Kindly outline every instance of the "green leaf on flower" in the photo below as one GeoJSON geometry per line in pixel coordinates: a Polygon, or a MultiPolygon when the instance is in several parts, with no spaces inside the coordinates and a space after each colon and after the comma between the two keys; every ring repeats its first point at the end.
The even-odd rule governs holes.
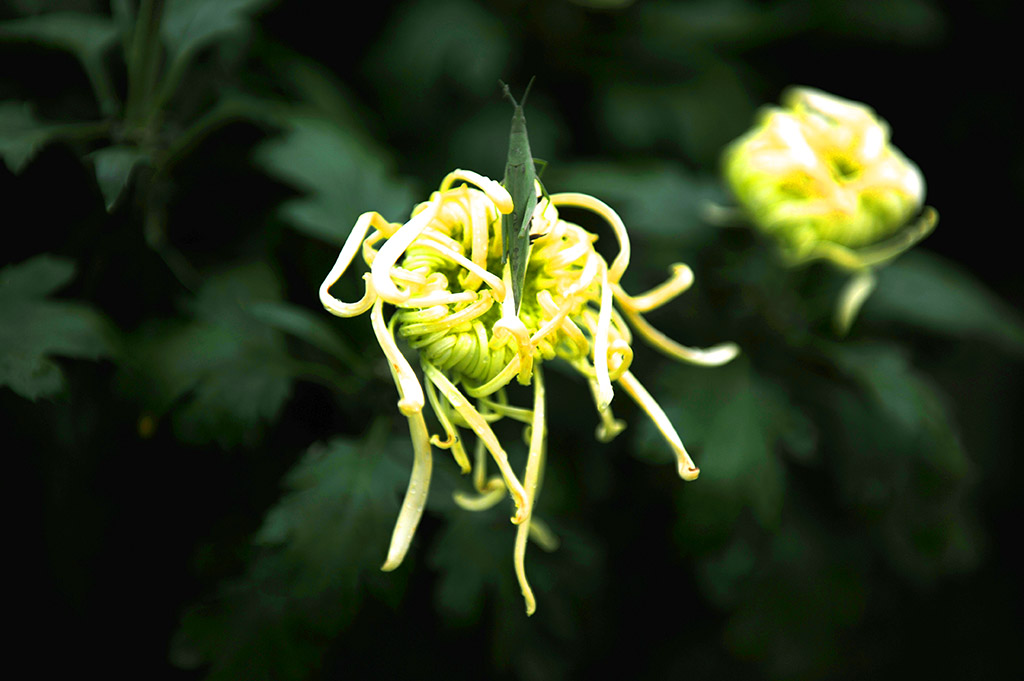
{"type": "Polygon", "coordinates": [[[281,208],[284,219],[302,232],[339,246],[343,243],[359,215],[370,210],[376,211],[393,221],[404,221],[413,204],[413,196],[407,184],[395,178],[390,168],[379,153],[347,131],[326,121],[313,118],[296,118],[283,135],[264,144],[256,151],[256,161],[271,175],[305,193],[304,197],[287,201],[281,208]]]}
{"type": "Polygon", "coordinates": [[[954,264],[935,255],[918,251],[907,254],[877,272],[878,286],[863,308],[864,319],[876,319],[914,325],[930,331],[984,339],[1017,353],[1024,353],[1024,321],[1018,311],[1011,309],[970,275],[954,264]]]}
{"type": "Polygon", "coordinates": [[[97,150],[89,155],[93,162],[98,183],[104,198],[105,206],[108,212],[112,212],[127,186],[136,167],[147,160],[147,154],[136,147],[121,145],[116,145],[97,150]]]}
{"type": "Polygon", "coordinates": [[[90,307],[77,303],[47,299],[49,294],[67,285],[74,276],[74,265],[71,261],[47,255],[41,255],[0,270],[0,386],[8,386],[18,394],[32,400],[53,395],[61,390],[64,384],[63,374],[52,356],[92,359],[113,355],[114,351],[113,332],[106,320],[90,307]]]}
{"type": "Polygon", "coordinates": [[[158,416],[174,407],[174,427],[180,438],[191,442],[217,441],[224,446],[255,441],[261,426],[275,417],[287,398],[296,369],[280,332],[261,323],[248,312],[248,307],[256,303],[280,300],[280,285],[270,269],[260,263],[235,268],[211,278],[188,306],[195,318],[191,321],[163,321],[146,326],[137,333],[130,357],[131,370],[124,377],[125,387],[138,397],[147,410],[158,416]]]}
{"type": "Polygon", "coordinates": [[[285,681],[304,679],[317,667],[328,643],[349,622],[367,596],[396,601],[405,586],[403,571],[384,574],[380,570],[408,476],[409,444],[400,440],[388,440],[372,433],[360,443],[342,438],[312,446],[285,478],[286,493],[268,513],[255,539],[258,547],[244,575],[222,591],[216,599],[191,609],[184,617],[171,656],[182,666],[209,665],[209,680],[243,679],[285,681]]]}

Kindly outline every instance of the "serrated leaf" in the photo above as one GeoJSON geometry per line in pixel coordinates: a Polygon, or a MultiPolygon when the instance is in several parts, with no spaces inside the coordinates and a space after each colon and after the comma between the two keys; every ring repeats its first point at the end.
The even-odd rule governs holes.
{"type": "Polygon", "coordinates": [[[1024,323],[1019,312],[1011,308],[960,267],[935,255],[919,251],[906,255],[878,271],[878,284],[874,293],[868,300],[863,311],[864,317],[914,325],[931,331],[985,339],[1017,353],[1024,353],[1024,323]]]}
{"type": "Polygon", "coordinates": [[[52,134],[51,126],[43,124],[36,120],[32,113],[31,106],[26,102],[7,101],[0,103],[0,155],[11,172],[15,174],[19,174],[50,138],[52,134]]]}
{"type": "Polygon", "coordinates": [[[370,210],[379,212],[390,220],[404,220],[412,207],[413,197],[408,185],[394,177],[390,169],[379,154],[347,131],[325,121],[312,118],[297,118],[283,136],[263,144],[256,152],[256,160],[268,173],[306,193],[307,197],[286,201],[281,210],[283,218],[302,232],[341,246],[359,215],[370,210]]]}
{"type": "Polygon", "coordinates": [[[401,593],[405,583],[400,573],[383,574],[379,571],[409,472],[400,460],[408,455],[406,443],[372,435],[361,443],[341,438],[313,446],[285,478],[286,493],[270,511],[255,538],[260,548],[243,577],[223,590],[217,601],[192,609],[183,619],[172,656],[176,659],[210,666],[208,679],[270,679],[286,681],[304,679],[317,667],[325,646],[349,620],[367,595],[390,597],[401,593]]]}
{"type": "Polygon", "coordinates": [[[105,206],[108,212],[112,212],[116,206],[118,201],[128,184],[135,168],[147,159],[147,154],[138,148],[124,145],[114,145],[96,151],[89,155],[93,162],[98,184],[104,197],[105,206]]]}
{"type": "Polygon", "coordinates": [[[31,105],[27,102],[13,101],[0,102],[0,155],[12,173],[19,174],[24,168],[49,141],[60,138],[93,138],[107,134],[109,125],[101,122],[44,123],[37,120],[33,114],[31,105]]]}
{"type": "Polygon", "coordinates": [[[718,182],[712,179],[691,174],[677,166],[669,164],[646,164],[638,166],[596,162],[561,165],[551,170],[551,180],[561,187],[568,187],[600,197],[622,215],[631,233],[669,238],[691,245],[714,236],[715,229],[701,218],[708,201],[722,202],[724,196],[718,182]]]}
{"type": "Polygon", "coordinates": [[[165,6],[160,27],[161,36],[170,53],[169,57],[171,61],[183,58],[224,36],[248,28],[251,16],[268,4],[270,0],[168,0],[165,6]]]}
{"type": "Polygon", "coordinates": [[[263,526],[256,536],[258,544],[282,548],[305,574],[305,582],[297,585],[297,595],[313,595],[341,582],[353,588],[360,572],[378,569],[385,556],[388,543],[399,508],[398,502],[408,481],[409,469],[400,462],[410,448],[403,440],[396,439],[385,444],[382,437],[373,435],[361,445],[339,437],[324,445],[314,445],[285,478],[285,486],[289,491],[268,514],[263,526]]]}
{"type": "Polygon", "coordinates": [[[184,440],[194,442],[218,441],[224,447],[256,440],[263,425],[275,418],[290,392],[294,369],[283,337],[279,332],[260,323],[248,313],[247,307],[254,303],[278,300],[281,294],[277,278],[265,265],[255,264],[235,268],[213,277],[203,286],[189,306],[194,320],[155,322],[139,331],[132,345],[130,369],[123,377],[123,384],[151,412],[159,416],[175,406],[173,417],[176,432],[184,440]]]}
{"type": "Polygon", "coordinates": [[[465,621],[476,619],[481,612],[489,592],[494,591],[515,594],[514,575],[510,569],[514,531],[507,527],[507,521],[492,513],[461,512],[452,515],[434,546],[430,558],[430,565],[441,574],[435,595],[437,604],[448,616],[465,621]]]}
{"type": "Polygon", "coordinates": [[[94,58],[112,45],[117,37],[117,27],[110,18],[102,15],[73,12],[54,12],[45,14],[0,22],[0,40],[20,39],[39,43],[71,52],[84,61],[94,58]]]}
{"type": "Polygon", "coordinates": [[[77,303],[48,300],[45,296],[67,284],[74,274],[74,263],[48,255],[42,255],[0,270],[0,386],[8,386],[18,394],[32,400],[58,393],[63,385],[63,374],[50,357],[55,356],[94,359],[114,354],[113,330],[103,317],[88,306],[77,303]]]}

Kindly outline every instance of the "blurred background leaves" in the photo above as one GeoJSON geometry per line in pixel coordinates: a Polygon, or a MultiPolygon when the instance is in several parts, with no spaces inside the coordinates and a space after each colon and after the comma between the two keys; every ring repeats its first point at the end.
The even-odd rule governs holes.
{"type": "MultiPolygon", "coordinates": [[[[9,236],[0,265],[0,400],[13,476],[28,492],[27,522],[14,527],[23,580],[38,601],[17,614],[27,635],[44,630],[67,658],[123,676],[280,679],[434,676],[542,679],[593,676],[626,656],[638,678],[1000,678],[1012,676],[1021,613],[1017,535],[1024,292],[1015,250],[997,241],[1021,209],[1024,151],[1015,124],[1019,104],[998,68],[998,45],[1014,45],[1007,9],[998,3],[856,2],[849,0],[562,2],[423,0],[365,5],[341,22],[318,3],[257,0],[12,0],[0,10],[0,174],[9,236]],[[611,443],[599,444],[587,385],[552,365],[548,468],[537,511],[561,541],[552,554],[532,547],[527,560],[540,608],[526,620],[512,570],[508,509],[472,514],[455,508],[450,493],[467,482],[439,455],[429,508],[405,565],[393,574],[378,572],[412,459],[387,368],[365,320],[338,321],[321,311],[315,292],[357,216],[370,209],[398,222],[454,167],[501,176],[510,111],[496,80],[518,87],[538,77],[527,109],[533,152],[549,163],[542,177],[549,190],[591,192],[620,211],[634,240],[628,290],[656,285],[676,260],[694,267],[696,286],[650,321],[685,344],[738,341],[742,357],[719,370],[682,366],[638,345],[633,370],[661,403],[703,469],[698,482],[682,484],[655,429],[623,398],[614,407],[630,428],[611,443]],[[762,236],[719,226],[731,202],[717,175],[719,152],[791,83],[813,86],[872,105],[893,127],[894,144],[922,167],[941,223],[929,240],[878,272],[878,286],[846,340],[831,334],[831,309],[846,278],[821,263],[789,271],[762,236]]],[[[610,256],[615,238],[600,222],[568,210],[610,256]]],[[[344,299],[357,298],[361,283],[354,276],[335,287],[344,299]]],[[[513,465],[522,466],[526,447],[511,447],[513,465]]]]}

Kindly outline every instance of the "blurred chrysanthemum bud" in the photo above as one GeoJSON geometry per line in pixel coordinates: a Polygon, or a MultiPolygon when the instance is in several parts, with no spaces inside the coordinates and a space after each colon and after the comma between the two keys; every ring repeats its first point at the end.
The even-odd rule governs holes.
{"type": "Polygon", "coordinates": [[[511,496],[517,510],[512,521],[518,525],[513,564],[530,614],[536,605],[526,577],[524,560],[527,537],[549,547],[554,539],[533,513],[545,450],[547,423],[558,418],[557,408],[548,419],[541,365],[561,358],[583,375],[591,386],[600,420],[598,439],[610,440],[625,426],[612,415],[613,382],[626,391],[652,418],[677,456],[679,476],[691,481],[699,473],[665,414],[629,370],[633,354],[629,324],[650,343],[673,358],[713,366],[729,361],[739,350],[731,342],[706,350],[682,347],[646,323],[641,314],[665,303],[686,290],[694,278],[688,266],[676,265],[669,281],[643,295],[630,296],[619,283],[629,261],[629,240],[622,221],[607,205],[590,196],[572,193],[547,195],[536,182],[538,200],[532,214],[529,255],[520,310],[515,312],[509,267],[502,268],[502,215],[513,211],[512,197],[499,183],[470,171],[458,170],[448,175],[430,199],[416,207],[408,223],[390,223],[374,211],[361,215],[319,293],[326,310],[344,318],[369,312],[376,337],[387,358],[400,396],[399,409],[408,418],[414,451],[413,472],[383,570],[395,569],[407,553],[426,501],[432,469],[432,445],[450,451],[464,473],[472,473],[474,493],[458,493],[454,501],[467,510],[484,510],[511,496]],[[619,253],[609,265],[593,246],[596,236],[559,217],[558,207],[571,206],[592,210],[609,222],[619,243],[619,253]],[[529,452],[522,478],[513,470],[491,423],[506,417],[525,423],[529,452]],[[328,292],[360,252],[367,266],[363,299],[350,304],[337,300],[328,292]],[[510,405],[504,388],[514,380],[534,388],[532,409],[510,405]],[[423,385],[396,343],[398,336],[417,352],[424,379],[423,385]],[[443,433],[430,435],[423,413],[428,401],[443,433]],[[461,428],[476,435],[475,453],[468,457],[461,428]],[[487,475],[488,457],[497,465],[499,475],[487,475]],[[384,304],[396,309],[385,321],[384,304]]]}
{"type": "Polygon", "coordinates": [[[919,168],[889,143],[890,128],[870,107],[810,88],[794,87],[783,93],[783,107],[766,107],[755,127],[729,145],[724,154],[723,169],[728,184],[752,223],[778,241],[784,254],[793,264],[823,258],[860,275],[847,290],[840,307],[839,327],[846,328],[873,285],[869,268],[897,256],[930,232],[938,219],[933,209],[923,209],[925,183],[919,168]],[[911,221],[920,212],[920,220],[911,221]]]}

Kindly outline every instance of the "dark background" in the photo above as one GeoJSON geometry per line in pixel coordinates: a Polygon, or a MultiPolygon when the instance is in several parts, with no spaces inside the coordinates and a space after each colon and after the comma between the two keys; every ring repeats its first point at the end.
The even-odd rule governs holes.
{"type": "MultiPolygon", "coordinates": [[[[1013,678],[1020,670],[1021,607],[1019,577],[1021,348],[900,324],[868,308],[850,343],[891,342],[940,397],[971,472],[931,492],[956,496],[969,552],[906,569],[885,539],[885,512],[848,504],[841,479],[850,472],[827,446],[852,420],[804,405],[804,413],[818,424],[820,458],[782,457],[788,492],[779,524],[752,522],[746,510],[706,535],[687,529],[690,491],[656,455],[634,454],[656,443],[639,410],[622,407],[631,430],[610,446],[592,440],[595,417],[584,386],[551,371],[551,412],[565,405],[565,418],[551,423],[550,513],[564,535],[563,549],[549,556],[531,547],[540,611],[528,622],[507,582],[485,580],[475,606],[461,610],[444,602],[445,580],[460,579],[430,547],[442,546],[457,513],[440,505],[427,513],[406,566],[390,576],[358,572],[350,584],[300,590],[304,564],[274,562],[251,540],[282,496],[282,479],[311,445],[339,436],[366,443],[368,423],[383,417],[399,464],[407,465],[404,431],[385,372],[336,389],[306,366],[290,376],[287,400],[239,436],[207,431],[193,438],[172,423],[172,406],[143,437],[139,420],[152,412],[144,356],[133,351],[161,335],[154,320],[198,320],[188,301],[211,274],[257,260],[268,265],[288,303],[316,313],[315,290],[338,248],[295,225],[279,206],[305,193],[260,151],[308,109],[367,146],[396,198],[389,219],[398,220],[455,166],[501,176],[509,107],[499,96],[495,73],[519,92],[536,75],[527,111],[534,154],[551,164],[544,178],[551,191],[598,191],[622,176],[670,179],[650,186],[725,197],[715,183],[718,152],[790,83],[813,86],[870,105],[892,126],[894,143],[923,170],[940,225],[918,249],[942,256],[990,290],[1014,319],[1024,303],[1017,239],[1024,169],[1011,3],[802,1],[674,3],[372,2],[342,11],[315,2],[268,3],[223,45],[200,50],[167,112],[166,145],[232,90],[291,108],[285,117],[246,112],[208,131],[163,175],[140,170],[111,214],[85,156],[104,142],[48,143],[19,175],[0,166],[5,225],[4,266],[47,252],[76,262],[76,276],[60,298],[87,302],[109,320],[123,350],[101,360],[59,359],[66,387],[34,402],[0,387],[0,417],[8,465],[12,622],[39,672],[90,669],[109,677],[230,678],[378,678],[416,675],[455,678],[584,678],[622,661],[640,678],[1013,678]],[[165,240],[188,261],[190,282],[147,237],[143,226],[154,210],[166,217],[165,240]],[[755,527],[750,567],[726,550],[734,526],[755,527]],[[306,87],[286,67],[300,58],[336,88],[306,87]],[[795,559],[786,553],[785,536],[801,537],[795,559]]],[[[797,405],[840,389],[830,370],[803,370],[790,328],[763,322],[760,310],[770,308],[738,273],[748,251],[773,264],[770,247],[746,233],[673,237],[671,224],[653,222],[676,208],[626,205],[623,217],[638,216],[630,289],[656,283],[668,262],[683,258],[707,284],[678,319],[653,317],[684,343],[741,342],[755,377],[782,388],[797,405]]],[[[39,118],[82,121],[98,114],[75,58],[29,41],[0,42],[0,96],[35,102],[39,118]]],[[[664,368],[667,362],[638,343],[636,370],[666,407],[702,403],[709,418],[724,407],[714,386],[676,398],[664,368]]],[[[381,362],[365,319],[328,320],[368,364],[381,362]]],[[[765,263],[774,278],[802,295],[824,267],[793,276],[765,263]]],[[[501,528],[493,564],[511,574],[511,534],[501,528]]],[[[126,88],[125,63],[116,48],[104,56],[117,88],[126,88]]],[[[8,2],[2,8],[5,20],[48,8],[45,3],[8,2]]],[[[367,206],[348,196],[338,234],[367,206]]],[[[289,355],[314,364],[321,357],[290,337],[289,355]]],[[[855,470],[886,470],[884,445],[855,470]]],[[[106,3],[72,2],[51,5],[105,14],[106,3]]],[[[466,558],[464,573],[491,568],[466,558]]]]}

